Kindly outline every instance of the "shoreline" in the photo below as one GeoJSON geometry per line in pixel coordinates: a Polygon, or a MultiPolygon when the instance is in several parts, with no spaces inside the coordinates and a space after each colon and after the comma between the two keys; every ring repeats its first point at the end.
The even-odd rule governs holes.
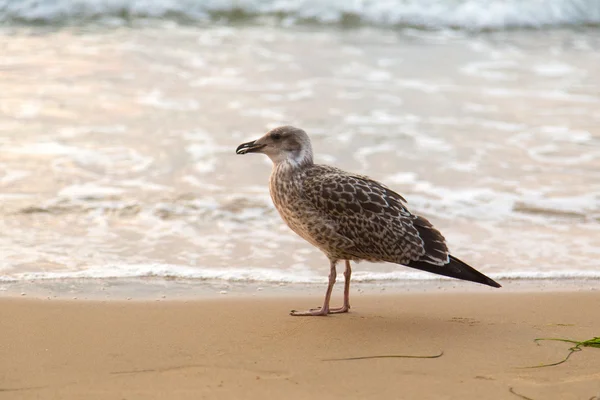
{"type": "Polygon", "coordinates": [[[600,291],[534,293],[494,291],[490,293],[418,293],[353,296],[351,313],[324,317],[290,317],[289,309],[314,306],[321,301],[321,296],[288,296],[252,298],[216,297],[209,300],[171,301],[50,301],[28,298],[0,298],[0,326],[6,346],[0,346],[0,397],[12,399],[59,398],[66,400],[84,398],[164,399],[233,398],[339,399],[343,398],[424,399],[453,398],[467,399],[518,399],[514,393],[536,400],[590,399],[600,394],[600,349],[586,348],[572,356],[567,363],[555,367],[522,369],[564,359],[571,344],[555,342],[533,343],[534,338],[551,337],[584,340],[600,335],[597,311],[600,307],[600,291]],[[435,359],[379,358],[352,360],[347,358],[399,355],[434,356],[443,355],[435,359]]]}
{"type": "MultiPolygon", "coordinates": [[[[191,301],[216,298],[240,298],[253,297],[262,298],[308,296],[318,298],[323,296],[327,285],[325,282],[305,284],[295,283],[278,283],[262,282],[180,279],[171,279],[160,277],[147,277],[143,278],[103,278],[51,279],[11,282],[0,282],[0,299],[22,298],[68,300],[113,301],[127,300],[144,301],[180,300],[191,301]]],[[[351,282],[351,296],[368,296],[386,294],[394,295],[413,294],[475,293],[527,293],[600,291],[600,279],[506,279],[499,282],[503,286],[497,289],[458,280],[442,278],[438,279],[394,281],[362,282],[351,282]]],[[[341,296],[343,285],[343,278],[335,284],[333,299],[341,296]]]]}

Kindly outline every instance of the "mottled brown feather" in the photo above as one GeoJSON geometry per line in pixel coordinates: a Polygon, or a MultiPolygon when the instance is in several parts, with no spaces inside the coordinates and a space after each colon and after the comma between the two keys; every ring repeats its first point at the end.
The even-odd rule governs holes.
{"type": "Polygon", "coordinates": [[[351,241],[351,245],[337,251],[342,259],[361,259],[373,261],[385,261],[406,264],[413,260],[420,260],[425,256],[435,263],[442,264],[447,261],[447,247],[444,253],[427,255],[427,249],[438,250],[435,244],[426,245],[421,236],[438,239],[441,235],[424,219],[411,214],[404,205],[405,200],[401,196],[377,182],[364,176],[350,174],[336,168],[320,165],[306,167],[302,174],[302,193],[300,197],[305,207],[312,208],[325,218],[322,223],[334,226],[337,233],[351,241]]]}

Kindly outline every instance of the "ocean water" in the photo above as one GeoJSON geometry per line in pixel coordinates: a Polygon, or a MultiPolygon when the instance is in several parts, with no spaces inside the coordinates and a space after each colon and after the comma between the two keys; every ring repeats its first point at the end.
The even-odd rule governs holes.
{"type": "MultiPolygon", "coordinates": [[[[445,235],[454,254],[495,279],[600,279],[600,3],[594,0],[516,1],[289,1],[85,0],[0,1],[0,285],[53,279],[165,277],[217,282],[290,283],[325,283],[328,269],[327,258],[289,231],[274,210],[267,190],[270,160],[259,155],[235,156],[235,146],[281,124],[303,127],[311,136],[317,160],[378,179],[406,197],[411,210],[430,219],[445,235]]],[[[410,281],[437,277],[390,264],[360,263],[352,279],[371,282],[410,281]]]]}

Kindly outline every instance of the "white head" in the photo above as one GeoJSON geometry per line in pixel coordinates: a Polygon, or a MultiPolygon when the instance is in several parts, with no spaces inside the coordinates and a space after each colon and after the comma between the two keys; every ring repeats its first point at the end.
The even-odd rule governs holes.
{"type": "Polygon", "coordinates": [[[313,163],[313,156],[311,142],[306,132],[301,129],[290,126],[283,126],[273,129],[257,140],[241,144],[236,150],[236,154],[244,154],[253,152],[266,154],[272,161],[276,165],[286,162],[293,166],[298,166],[309,165],[313,163]]]}

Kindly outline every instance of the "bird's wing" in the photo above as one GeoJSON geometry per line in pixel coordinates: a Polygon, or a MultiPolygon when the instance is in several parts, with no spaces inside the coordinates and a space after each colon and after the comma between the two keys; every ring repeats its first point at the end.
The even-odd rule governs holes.
{"type": "Polygon", "coordinates": [[[343,249],[358,258],[374,261],[388,261],[406,265],[412,261],[423,261],[436,265],[448,264],[448,251],[443,236],[424,218],[411,214],[404,205],[405,201],[401,196],[383,185],[365,176],[348,174],[342,171],[328,167],[316,168],[305,176],[302,187],[303,196],[307,203],[315,207],[320,214],[326,216],[328,224],[334,226],[336,232],[353,242],[352,248],[343,249]]]}

